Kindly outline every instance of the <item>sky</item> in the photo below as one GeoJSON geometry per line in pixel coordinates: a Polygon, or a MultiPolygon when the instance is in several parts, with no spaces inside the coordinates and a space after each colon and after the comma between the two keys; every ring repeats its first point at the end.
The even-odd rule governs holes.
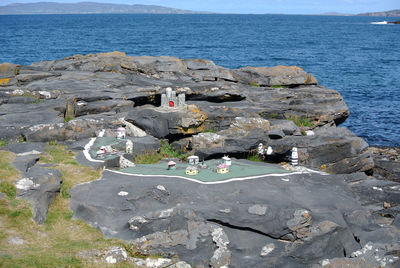
{"type": "Polygon", "coordinates": [[[86,1],[97,2],[123,4],[137,4],[158,5],[175,8],[199,11],[205,11],[225,13],[254,13],[258,14],[269,13],[298,14],[319,14],[327,12],[335,12],[356,14],[366,12],[384,11],[396,9],[400,9],[400,0],[118,0],[114,1],[110,0],[0,0],[0,5],[5,5],[18,2],[18,3],[49,2],[57,2],[70,3],[86,1]]]}

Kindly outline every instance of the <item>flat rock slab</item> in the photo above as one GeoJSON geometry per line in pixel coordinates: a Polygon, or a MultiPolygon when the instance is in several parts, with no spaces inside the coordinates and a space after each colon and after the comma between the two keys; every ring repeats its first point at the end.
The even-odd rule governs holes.
{"type": "Polygon", "coordinates": [[[74,217],[84,220],[100,230],[108,237],[120,238],[130,242],[142,252],[156,254],[177,255],[183,260],[193,265],[221,267],[216,264],[228,265],[232,267],[309,267],[325,259],[340,258],[362,249],[369,241],[389,246],[398,242],[399,238],[395,231],[390,227],[383,228],[373,223],[371,214],[354,198],[343,178],[348,175],[299,174],[287,176],[266,177],[244,181],[237,181],[210,185],[193,182],[179,178],[129,176],[105,170],[100,180],[75,186],[71,191],[71,208],[74,212],[74,217]]]}

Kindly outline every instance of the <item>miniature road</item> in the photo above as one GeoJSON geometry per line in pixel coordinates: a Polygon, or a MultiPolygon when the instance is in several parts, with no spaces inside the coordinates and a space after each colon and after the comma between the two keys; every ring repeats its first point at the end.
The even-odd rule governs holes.
{"type": "MultiPolygon", "coordinates": [[[[266,177],[285,176],[304,173],[321,173],[303,167],[295,168],[291,171],[285,169],[280,165],[261,162],[256,162],[240,159],[232,159],[232,164],[229,168],[229,172],[224,174],[220,174],[216,172],[217,165],[221,164],[221,160],[211,160],[205,161],[207,168],[199,168],[199,173],[193,176],[189,175],[186,175],[186,167],[188,167],[188,163],[184,162],[178,162],[175,170],[167,170],[168,159],[165,159],[156,164],[139,164],[134,167],[131,167],[119,170],[105,169],[110,172],[128,176],[158,178],[171,178],[182,179],[203,184],[212,184],[225,183],[235,181],[241,181],[266,177]]],[[[86,159],[91,162],[102,162],[102,160],[93,159],[95,152],[100,145],[96,140],[96,138],[92,138],[86,146],[83,152],[86,159]]],[[[101,144],[102,147],[107,144],[101,144]]]]}

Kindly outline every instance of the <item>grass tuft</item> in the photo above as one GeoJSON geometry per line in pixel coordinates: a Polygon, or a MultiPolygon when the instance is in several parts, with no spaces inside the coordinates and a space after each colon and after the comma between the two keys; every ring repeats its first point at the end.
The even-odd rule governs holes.
{"type": "Polygon", "coordinates": [[[251,81],[250,86],[256,87],[260,87],[261,86],[257,83],[252,82],[251,81]]]}
{"type": "Polygon", "coordinates": [[[161,142],[161,147],[159,152],[148,152],[141,154],[135,156],[135,163],[138,164],[153,164],[157,163],[163,159],[164,158],[177,158],[186,161],[188,156],[187,154],[182,154],[172,148],[169,144],[165,142],[161,142]]]}
{"type": "Polygon", "coordinates": [[[5,181],[1,181],[3,182],[0,182],[0,192],[4,193],[5,194],[11,199],[15,198],[16,196],[16,189],[14,185],[9,182],[5,181]]]}
{"type": "Polygon", "coordinates": [[[8,144],[8,142],[6,141],[4,141],[0,139],[0,148],[8,144]]]}
{"type": "Polygon", "coordinates": [[[263,162],[263,161],[259,156],[258,154],[254,153],[253,154],[249,154],[247,158],[247,160],[255,162],[263,162]]]}
{"type": "Polygon", "coordinates": [[[285,114],[285,119],[288,120],[292,121],[299,127],[312,127],[315,125],[305,116],[301,116],[301,117],[297,115],[293,114],[285,114]]]}

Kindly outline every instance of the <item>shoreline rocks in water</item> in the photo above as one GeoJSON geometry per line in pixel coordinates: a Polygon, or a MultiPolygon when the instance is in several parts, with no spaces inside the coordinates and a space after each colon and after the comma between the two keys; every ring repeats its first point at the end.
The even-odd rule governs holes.
{"type": "Polygon", "coordinates": [[[327,172],[323,175],[310,173],[294,174],[284,178],[280,176],[210,185],[172,178],[135,177],[104,171],[101,180],[75,186],[71,191],[71,207],[75,217],[83,220],[102,231],[105,236],[121,238],[132,243],[139,251],[168,257],[177,255],[191,265],[203,267],[247,267],[251,266],[304,267],[339,266],[344,263],[375,267],[399,264],[399,223],[400,185],[398,181],[398,149],[370,148],[364,140],[339,125],[349,116],[349,110],[341,95],[337,91],[320,86],[312,75],[295,66],[251,67],[232,70],[215,65],[212,61],[196,59],[180,59],[173,57],[131,57],[119,52],[71,56],[58,60],[39,62],[28,66],[0,63],[0,139],[12,143],[2,148],[20,154],[13,163],[25,176],[36,179],[20,181],[19,195],[33,203],[35,222],[43,224],[49,204],[60,189],[61,180],[57,170],[49,177],[47,172],[52,172],[37,164],[38,155],[44,150],[44,143],[55,141],[67,144],[71,150],[82,151],[89,138],[99,135],[112,136],[118,127],[125,126],[127,137],[133,140],[133,148],[141,153],[159,149],[162,140],[167,140],[172,147],[181,153],[196,154],[202,159],[218,158],[224,155],[239,158],[245,158],[257,152],[259,144],[272,148],[273,153],[265,157],[267,161],[273,163],[290,162],[292,148],[297,147],[299,165],[327,172]],[[185,95],[186,106],[173,108],[161,107],[163,94],[167,91],[185,95]],[[35,191],[40,183],[43,190],[35,191]]]}

